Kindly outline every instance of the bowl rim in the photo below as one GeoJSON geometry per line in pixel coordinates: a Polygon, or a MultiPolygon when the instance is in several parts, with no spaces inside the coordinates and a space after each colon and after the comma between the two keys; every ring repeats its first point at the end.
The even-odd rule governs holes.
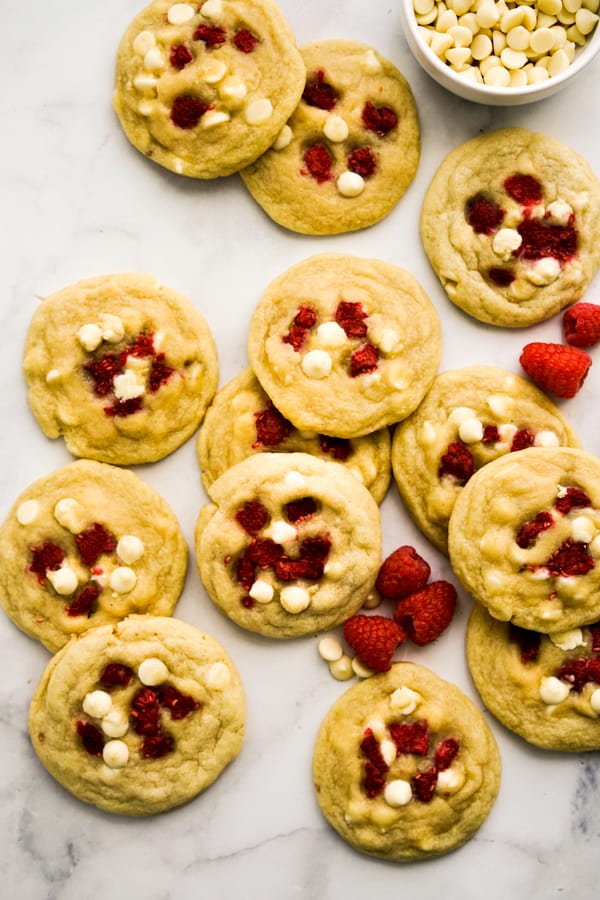
{"type": "Polygon", "coordinates": [[[408,33],[407,38],[416,55],[420,51],[424,54],[427,65],[425,67],[439,83],[449,82],[457,87],[463,95],[470,94],[474,96],[514,99],[554,93],[566,82],[577,75],[600,51],[600,20],[596,25],[594,31],[584,46],[577,48],[575,60],[562,72],[540,83],[521,86],[506,87],[487,85],[463,79],[448,66],[444,64],[425,42],[420,35],[412,0],[400,0],[400,6],[408,33]]]}

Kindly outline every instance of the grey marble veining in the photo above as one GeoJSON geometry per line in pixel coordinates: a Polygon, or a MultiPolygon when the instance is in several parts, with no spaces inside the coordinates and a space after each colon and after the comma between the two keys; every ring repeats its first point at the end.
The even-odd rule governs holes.
{"type": "MultiPolygon", "coordinates": [[[[526,332],[503,331],[474,323],[449,304],[426,261],[417,232],[421,198],[439,162],[452,147],[477,133],[505,125],[522,125],[560,138],[582,153],[600,173],[600,57],[586,76],[560,94],[534,106],[505,109],[481,107],[448,95],[420,70],[407,49],[394,3],[365,3],[358,0],[279,0],[300,44],[321,38],[346,37],[367,41],[398,65],[413,86],[423,134],[420,170],[404,198],[382,223],[362,232],[321,239],[289,234],[273,225],[255,205],[236,176],[212,183],[192,183],[153,166],[127,144],[111,108],[114,54],[122,32],[142,5],[138,0],[105,0],[100,5],[57,0],[43,4],[2,3],[4,42],[0,71],[2,90],[0,293],[0,519],[27,484],[71,460],[62,443],[44,439],[28,409],[20,368],[24,335],[40,297],[83,277],[118,271],[148,271],[189,296],[207,318],[219,349],[221,385],[246,366],[246,323],[265,285],[289,265],[325,249],[377,257],[405,266],[420,280],[442,317],[444,341],[441,369],[487,361],[517,371],[520,348],[529,339],[561,340],[557,318],[526,332]]],[[[346,686],[335,682],[318,656],[315,639],[274,643],[242,633],[218,613],[206,597],[192,560],[177,615],[214,635],[225,645],[239,668],[248,696],[248,734],[240,757],[209,790],[186,806],[150,820],[113,817],[78,802],[55,783],[40,766],[27,738],[28,701],[50,655],[0,614],[1,679],[0,684],[0,894],[12,900],[284,900],[375,900],[463,898],[467,900],[591,900],[598,895],[600,831],[600,762],[597,755],[560,755],[533,749],[489,718],[503,757],[503,780],[498,800],[480,832],[459,851],[434,861],[400,866],[365,857],[346,846],[322,819],[313,795],[309,764],[320,719],[346,686]]],[[[169,458],[138,471],[174,508],[191,548],[197,512],[204,501],[192,439],[169,458]]],[[[458,685],[477,701],[464,661],[463,638],[469,602],[462,594],[456,620],[440,641],[412,656],[458,685]]],[[[451,577],[447,561],[433,551],[410,523],[393,489],[382,507],[385,552],[411,542],[430,560],[434,577],[451,577]]],[[[600,453],[597,406],[600,389],[600,363],[594,350],[594,365],[580,394],[563,406],[587,450],[600,453]]],[[[599,300],[596,282],[589,298],[599,300]]]]}

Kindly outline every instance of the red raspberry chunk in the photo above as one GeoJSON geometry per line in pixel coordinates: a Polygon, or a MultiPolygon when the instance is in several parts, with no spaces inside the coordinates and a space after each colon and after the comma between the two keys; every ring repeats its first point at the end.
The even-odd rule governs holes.
{"type": "Polygon", "coordinates": [[[520,204],[526,206],[537,204],[542,201],[542,187],[539,181],[533,176],[526,174],[515,173],[507,178],[504,183],[504,188],[508,194],[520,204]]]}
{"type": "Polygon", "coordinates": [[[180,95],[174,99],[170,117],[174,125],[185,130],[190,130],[196,127],[202,117],[208,110],[213,108],[213,105],[205,103],[195,96],[189,95],[180,95]]]}
{"type": "Polygon", "coordinates": [[[178,70],[181,70],[193,60],[193,56],[189,48],[184,44],[178,44],[171,47],[169,58],[170,63],[172,67],[178,70]]]}
{"type": "Polygon", "coordinates": [[[129,685],[133,679],[134,675],[133,671],[129,666],[119,663],[108,663],[103,670],[99,680],[102,687],[124,687],[129,685]]]}
{"type": "Polygon", "coordinates": [[[488,425],[490,424],[484,426],[482,439],[482,443],[485,444],[496,443],[500,441],[500,433],[498,427],[495,425],[488,425]]]}
{"type": "Polygon", "coordinates": [[[550,512],[542,511],[531,520],[523,524],[518,531],[515,539],[518,546],[524,549],[531,547],[537,539],[540,533],[554,526],[554,520],[550,512]]]}
{"type": "Polygon", "coordinates": [[[499,267],[493,267],[488,270],[488,276],[491,281],[499,287],[508,287],[515,279],[515,275],[510,270],[499,267]]]}
{"type": "Polygon", "coordinates": [[[140,748],[140,753],[143,758],[156,759],[167,755],[174,750],[174,740],[170,735],[163,733],[145,736],[141,743],[140,748]]]}
{"type": "Polygon", "coordinates": [[[397,126],[398,119],[394,111],[389,106],[381,106],[377,107],[371,100],[367,100],[363,109],[361,116],[364,128],[375,133],[379,136],[384,137],[397,126]]]}
{"type": "Polygon", "coordinates": [[[587,544],[567,539],[552,555],[545,565],[552,576],[570,577],[584,575],[594,568],[595,563],[588,551],[587,544]]]}
{"type": "Polygon", "coordinates": [[[379,743],[370,728],[366,728],[361,741],[360,748],[363,753],[367,758],[365,765],[365,774],[363,782],[363,787],[368,798],[372,799],[383,792],[385,785],[385,776],[389,768],[382,756],[379,743]]]}
{"type": "Polygon", "coordinates": [[[333,437],[325,435],[320,435],[320,448],[323,453],[330,454],[336,460],[341,461],[345,461],[352,455],[353,451],[351,442],[347,439],[333,437]]]}
{"type": "Polygon", "coordinates": [[[472,475],[474,471],[474,461],[471,452],[465,444],[460,441],[454,441],[449,444],[445,453],[441,456],[438,474],[438,478],[449,477],[454,479],[459,485],[464,486],[472,475]]]}
{"type": "Polygon", "coordinates": [[[84,615],[89,616],[93,610],[94,605],[101,592],[100,588],[95,584],[89,584],[78,594],[74,600],[64,608],[68,616],[73,617],[84,615]]]}
{"type": "Polygon", "coordinates": [[[376,582],[376,588],[383,597],[395,601],[424,587],[429,578],[431,570],[429,565],[417,552],[412,546],[404,545],[399,547],[385,559],[380,568],[376,582]]]}
{"type": "Polygon", "coordinates": [[[422,756],[426,756],[429,752],[429,729],[427,720],[418,720],[412,723],[400,722],[394,722],[389,724],[388,728],[398,754],[413,754],[422,756]]]}
{"type": "Polygon", "coordinates": [[[254,51],[259,42],[259,38],[252,32],[249,29],[241,28],[233,35],[232,42],[237,49],[244,54],[248,54],[254,51]]]}
{"type": "Polygon", "coordinates": [[[377,347],[369,343],[361,346],[352,353],[350,363],[350,376],[355,377],[375,371],[378,366],[379,353],[377,347]]]}
{"type": "Polygon", "coordinates": [[[521,258],[527,260],[536,260],[548,257],[552,257],[562,263],[567,262],[576,256],[578,243],[577,232],[573,224],[561,225],[553,224],[543,219],[533,218],[526,218],[517,226],[517,230],[521,236],[522,242],[516,254],[521,258]]]}
{"type": "Polygon", "coordinates": [[[102,554],[111,553],[116,549],[117,542],[114,536],[102,525],[98,523],[94,523],[86,529],[75,536],[75,541],[82,561],[86,566],[91,567],[95,564],[97,560],[102,554]]]}
{"type": "Polygon", "coordinates": [[[363,308],[361,303],[341,300],[335,311],[335,321],[344,331],[348,338],[362,338],[366,336],[367,332],[367,325],[365,321],[368,317],[363,308]]]}
{"type": "Polygon", "coordinates": [[[290,422],[270,403],[263,411],[255,413],[256,442],[253,444],[253,448],[260,446],[274,447],[284,442],[289,436],[293,428],[290,422]]]}
{"type": "Polygon", "coordinates": [[[293,523],[312,517],[317,510],[317,504],[313,497],[307,497],[292,501],[286,505],[286,515],[289,521],[293,523]]]}
{"type": "Polygon", "coordinates": [[[509,629],[509,640],[519,646],[520,650],[520,659],[523,664],[536,661],[538,657],[541,640],[541,635],[537,632],[525,629],[510,622],[509,629]]]}
{"type": "Polygon", "coordinates": [[[332,180],[334,176],[332,170],[333,162],[333,158],[328,149],[322,143],[316,143],[307,149],[304,154],[303,158],[305,165],[305,169],[301,170],[301,174],[309,174],[319,184],[332,180]]]}
{"type": "Polygon", "coordinates": [[[498,229],[504,218],[505,214],[504,210],[500,207],[492,200],[481,195],[477,195],[466,202],[465,215],[467,221],[476,233],[490,235],[498,229]]]}
{"type": "Polygon", "coordinates": [[[84,748],[88,754],[95,756],[102,756],[104,744],[104,737],[101,730],[91,722],[82,720],[76,721],[76,729],[84,748]]]}
{"type": "Polygon", "coordinates": [[[249,535],[255,537],[260,531],[269,522],[269,514],[263,505],[257,501],[249,501],[241,509],[236,512],[235,519],[249,535]]]}
{"type": "Polygon", "coordinates": [[[458,753],[459,749],[459,742],[454,738],[450,737],[443,740],[437,747],[435,752],[434,761],[435,766],[438,772],[448,769],[452,764],[458,753]]]}
{"type": "Polygon", "coordinates": [[[227,33],[224,27],[216,25],[209,25],[202,23],[196,29],[193,35],[194,40],[202,41],[208,49],[218,46],[226,42],[227,37],[227,33]]]}
{"type": "Polygon", "coordinates": [[[570,485],[566,490],[563,495],[557,498],[554,505],[558,512],[566,516],[571,510],[584,508],[593,506],[591,500],[588,494],[584,490],[570,485]]]}
{"type": "Polygon", "coordinates": [[[30,547],[32,556],[28,571],[36,574],[39,585],[43,585],[48,571],[55,571],[61,567],[64,558],[64,554],[61,548],[52,542],[46,541],[36,547],[30,547]]]}
{"type": "Polygon", "coordinates": [[[157,734],[160,729],[160,711],[158,693],[153,689],[149,687],[144,687],[134,697],[131,703],[130,718],[135,732],[140,735],[152,735],[157,734]]]}
{"type": "Polygon", "coordinates": [[[168,709],[173,720],[180,720],[185,718],[200,707],[200,703],[190,696],[180,693],[177,689],[170,685],[164,685],[160,691],[159,699],[160,705],[168,709]]]}
{"type": "Polygon", "coordinates": [[[363,178],[369,178],[376,172],[376,157],[372,150],[366,146],[355,148],[347,157],[347,162],[349,170],[359,175],[363,178]]]}
{"type": "Polygon", "coordinates": [[[426,803],[431,801],[435,792],[438,778],[438,772],[434,766],[428,770],[418,771],[411,780],[411,786],[414,796],[422,802],[426,803]]]}
{"type": "Polygon", "coordinates": [[[323,110],[330,111],[334,108],[337,102],[337,94],[332,85],[325,81],[325,74],[323,70],[318,70],[315,74],[313,79],[307,81],[303,92],[302,99],[310,106],[318,108],[323,110]]]}
{"type": "Polygon", "coordinates": [[[511,452],[513,452],[533,446],[535,440],[535,436],[529,429],[520,429],[515,434],[511,443],[511,452]]]}

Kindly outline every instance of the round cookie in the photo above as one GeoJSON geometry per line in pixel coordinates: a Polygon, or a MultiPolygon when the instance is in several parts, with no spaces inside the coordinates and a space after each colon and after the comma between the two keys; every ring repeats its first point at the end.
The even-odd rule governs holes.
{"type": "Polygon", "coordinates": [[[217,394],[208,410],[198,436],[197,449],[203,484],[206,489],[229,467],[251,455],[261,452],[306,452],[321,458],[340,462],[352,472],[370,491],[379,504],[386,494],[391,477],[390,456],[390,433],[386,427],[373,434],[352,440],[341,439],[299,431],[274,407],[249,368],[224,386],[217,394]]]}
{"type": "Polygon", "coordinates": [[[556,405],[527,379],[494,366],[471,366],[438,374],[426,397],[415,412],[395,428],[392,445],[392,463],[394,478],[407,510],[418,527],[438,549],[447,554],[448,521],[456,498],[474,471],[501,455],[530,446],[580,446],[573,430],[556,405]]]}
{"type": "Polygon", "coordinates": [[[198,3],[174,3],[169,0],[156,0],[139,13],[126,31],[118,48],[113,105],[126,135],[135,148],[158,164],[178,174],[204,179],[228,175],[249,164],[269,148],[300,99],[305,81],[305,68],[289,25],[274,0],[208,0],[198,3]]]}
{"type": "Polygon", "coordinates": [[[420,153],[420,136],[417,112],[409,85],[397,68],[367,44],[349,40],[325,40],[300,48],[307,72],[306,85],[300,102],[270,150],[241,172],[241,177],[255,200],[275,222],[293,231],[306,234],[333,234],[352,231],[371,226],[387,215],[401,198],[416,174],[420,153]]]}
{"type": "Polygon", "coordinates": [[[306,259],[288,269],[266,288],[252,316],[249,330],[248,351],[251,366],[262,386],[278,410],[299,429],[346,438],[362,436],[404,419],[417,407],[433,381],[441,355],[441,327],[437,311],[413,275],[389,262],[326,252],[306,259]]]}
{"type": "Polygon", "coordinates": [[[140,817],[165,811],[191,800],[215,781],[242,748],[245,726],[245,696],[238,673],[224,648],[213,638],[189,624],[170,618],[134,615],[115,625],[93,628],[58,652],[44,670],[30,704],[29,732],[35,752],[48,772],[74,796],[107,812],[140,817]]]}
{"type": "Polygon", "coordinates": [[[450,300],[475,319],[498,326],[523,327],[545,320],[580,298],[600,264],[600,183],[586,160],[558,140],[520,128],[505,128],[475,137],[451,151],[438,168],[425,195],[420,220],[421,235],[425,251],[450,300]]]}
{"type": "Polygon", "coordinates": [[[54,653],[72,638],[96,626],[113,624],[131,613],[148,613],[164,616],[171,615],[182,590],[187,566],[188,548],[172,509],[157,492],[132,472],[95,461],[78,460],[33,483],[15,501],[0,529],[0,603],[7,614],[20,629],[54,653]]]}
{"type": "Polygon", "coordinates": [[[216,390],[218,381],[217,349],[206,321],[186,297],[164,286],[149,275],[121,274],[87,279],[56,292],[44,300],[32,318],[25,344],[23,364],[30,406],[44,433],[50,438],[64,437],[67,448],[73,455],[119,465],[147,463],[161,459],[182,445],[197,429],[216,390]]]}
{"type": "Polygon", "coordinates": [[[452,851],[469,839],[487,818],[496,798],[500,782],[501,764],[496,742],[481,713],[461,690],[424,667],[408,662],[395,663],[388,673],[375,675],[351,687],[335,702],[319,728],[313,758],[313,774],[316,797],[323,815],[344,840],[360,851],[390,860],[407,861],[429,858],[452,851]]]}
{"type": "Polygon", "coordinates": [[[550,750],[578,752],[600,749],[600,624],[550,635],[522,629],[508,623],[495,620],[481,605],[475,604],[468,623],[466,642],[467,660],[474,683],[485,705],[501,723],[531,744],[550,750]]]}
{"type": "Polygon", "coordinates": [[[249,457],[228,469],[207,489],[212,503],[201,508],[195,532],[196,559],[202,581],[214,604],[238,626],[271,638],[294,638],[334,627],[358,611],[372,589],[381,563],[381,530],[378,506],[369,492],[341,463],[325,461],[306,453],[265,453],[249,457]]]}
{"type": "Polygon", "coordinates": [[[560,632],[600,620],[600,459],[580,449],[531,447],[496,459],[474,474],[457,498],[450,519],[448,537],[449,558],[455,573],[465,588],[488,609],[494,618],[543,633],[560,632]]]}

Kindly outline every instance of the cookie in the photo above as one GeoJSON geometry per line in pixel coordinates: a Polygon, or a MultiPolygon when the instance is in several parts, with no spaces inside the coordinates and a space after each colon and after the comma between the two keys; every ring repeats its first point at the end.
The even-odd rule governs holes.
{"type": "Polygon", "coordinates": [[[272,638],[291,638],[315,633],[340,624],[360,608],[373,587],[381,561],[381,530],[378,507],[368,490],[343,465],[300,452],[264,453],[249,457],[228,469],[207,489],[212,502],[201,509],[196,526],[195,545],[199,573],[210,598],[223,613],[242,628],[272,638]]]}
{"type": "Polygon", "coordinates": [[[424,249],[450,300],[475,319],[498,326],[525,327],[549,318],[581,297],[600,264],[600,183],[587,161],[559,140],[521,128],[505,128],[475,137],[451,151],[442,162],[425,193],[419,225],[424,249]]]}
{"type": "Polygon", "coordinates": [[[239,676],[225,649],[209,635],[188,624],[171,618],[133,615],[118,624],[94,628],[68,644],[52,658],[41,677],[30,705],[29,730],[34,750],[48,773],[74,796],[107,812],[132,816],[143,816],[163,812],[191,800],[213,783],[241,751],[245,727],[245,696],[239,676]]]}
{"type": "Polygon", "coordinates": [[[342,463],[370,490],[376,502],[380,503],[386,494],[391,477],[390,454],[390,431],[386,427],[373,434],[352,440],[341,439],[299,431],[279,413],[261,387],[251,370],[247,369],[224,386],[217,394],[208,410],[198,436],[197,449],[203,484],[206,489],[229,467],[251,455],[264,451],[279,452],[299,451],[342,463]]]}
{"type": "Polygon", "coordinates": [[[186,297],[162,285],[149,275],[119,274],[83,280],[47,297],[33,316],[26,338],[23,366],[31,409],[45,435],[53,439],[63,435],[68,450],[75,456],[121,465],[155,462],[178,448],[196,431],[218,386],[217,350],[206,321],[186,297]]]}
{"type": "Polygon", "coordinates": [[[396,67],[367,44],[340,39],[319,41],[300,48],[307,74],[302,99],[270,150],[239,173],[253,198],[275,222],[293,231],[306,234],[333,234],[352,231],[371,226],[386,216],[400,200],[416,174],[420,153],[420,135],[417,111],[409,84],[396,67]]]}
{"type": "Polygon", "coordinates": [[[448,536],[449,558],[455,573],[467,591],[486,607],[494,618],[543,633],[561,632],[600,620],[600,459],[582,450],[571,448],[541,448],[531,447],[496,459],[474,474],[457,498],[450,518],[448,536]]]}
{"type": "Polygon", "coordinates": [[[266,288],[252,316],[249,330],[248,351],[251,367],[276,408],[299,429],[345,438],[357,438],[402,420],[417,407],[433,381],[441,355],[441,328],[438,313],[418,282],[409,272],[388,262],[326,252],[306,259],[288,269],[266,288]]]}
{"type": "Polygon", "coordinates": [[[509,623],[496,621],[480,604],[475,604],[468,623],[466,645],[468,665],[476,687],[485,705],[501,723],[533,745],[549,750],[579,752],[600,749],[600,623],[550,635],[519,628],[509,623]]]}
{"type": "Polygon", "coordinates": [[[579,446],[578,438],[560,411],[543,392],[526,379],[503,369],[491,366],[472,366],[444,372],[437,376],[428,394],[415,412],[395,428],[392,446],[392,462],[394,478],[405,505],[415,524],[438,549],[447,554],[448,521],[456,498],[473,473],[498,456],[530,446],[579,446]]]}
{"type": "Polygon", "coordinates": [[[126,135],[135,148],[156,163],[177,174],[203,179],[226,176],[248,165],[270,147],[300,99],[305,84],[305,69],[293,34],[279,6],[271,0],[205,0],[199,3],[173,3],[168,0],[156,0],[137,15],[126,31],[118,47],[113,105],[126,135]]]}
{"type": "Polygon", "coordinates": [[[55,652],[72,638],[96,626],[113,624],[131,613],[148,613],[164,616],[171,615],[183,587],[188,557],[187,545],[172,509],[157,492],[132,472],[95,461],[78,460],[33,483],[15,501],[0,529],[0,603],[9,617],[24,632],[55,652]]]}
{"type": "Polygon", "coordinates": [[[424,667],[401,661],[384,674],[379,674],[354,685],[335,702],[319,728],[313,756],[313,774],[316,797],[323,815],[346,842],[362,852],[398,862],[425,859],[452,851],[470,838],[488,817],[499,790],[501,766],[496,740],[478,709],[461,690],[424,667]]]}

